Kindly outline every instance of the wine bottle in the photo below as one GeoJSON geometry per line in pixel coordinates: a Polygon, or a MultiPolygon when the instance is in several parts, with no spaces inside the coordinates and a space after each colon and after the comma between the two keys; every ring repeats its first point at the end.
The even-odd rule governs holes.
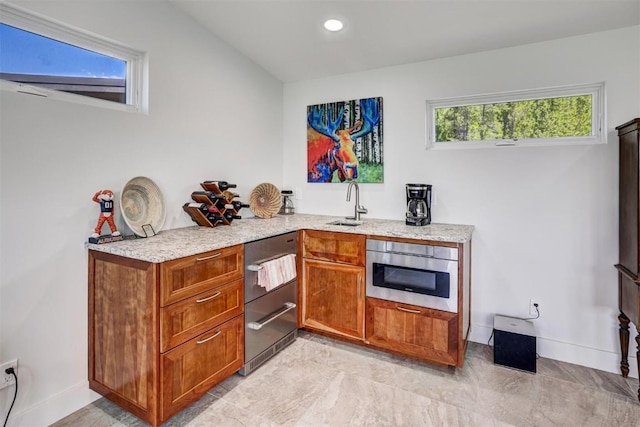
{"type": "Polygon", "coordinates": [[[224,216],[219,213],[216,213],[212,212],[208,214],[207,213],[207,218],[214,226],[219,224],[224,224],[228,225],[230,223],[229,222],[224,216]]]}
{"type": "Polygon", "coordinates": [[[249,204],[245,204],[239,201],[232,201],[228,203],[233,206],[233,209],[237,211],[238,211],[242,208],[248,208],[250,207],[249,204]]]}
{"type": "Polygon", "coordinates": [[[214,204],[219,200],[224,200],[224,196],[210,191],[195,191],[191,193],[191,198],[195,201],[205,203],[203,202],[209,201],[214,204]]]}
{"type": "Polygon", "coordinates": [[[204,181],[204,183],[209,185],[211,184],[216,185],[219,189],[221,191],[225,191],[229,189],[230,188],[236,188],[237,186],[236,184],[232,184],[226,181],[204,181]]]}
{"type": "Polygon", "coordinates": [[[225,197],[227,201],[231,202],[234,198],[239,197],[239,194],[226,190],[228,191],[224,191],[223,194],[225,197]]]}
{"type": "Polygon", "coordinates": [[[228,210],[223,214],[225,219],[230,223],[235,219],[239,219],[243,218],[241,216],[236,214],[234,211],[228,210]]]}
{"type": "Polygon", "coordinates": [[[214,206],[221,212],[230,207],[233,208],[233,206],[227,202],[226,198],[222,198],[224,199],[217,199],[213,205],[214,206]]]}
{"type": "Polygon", "coordinates": [[[202,212],[206,214],[207,213],[209,212],[209,207],[207,204],[203,203],[196,202],[193,202],[189,203],[185,203],[182,208],[195,208],[202,212]]]}

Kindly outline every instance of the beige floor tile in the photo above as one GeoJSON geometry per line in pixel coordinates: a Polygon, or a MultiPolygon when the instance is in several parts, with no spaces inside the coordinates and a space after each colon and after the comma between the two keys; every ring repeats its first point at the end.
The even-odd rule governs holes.
{"type": "MultiPolygon", "coordinates": [[[[464,367],[458,370],[419,362],[320,336],[302,332],[296,341],[247,377],[233,375],[165,424],[172,427],[229,426],[273,427],[278,426],[304,427],[325,426],[611,426],[640,426],[640,404],[637,399],[637,379],[624,379],[618,375],[547,359],[538,359],[538,374],[532,374],[493,364],[491,347],[469,342],[464,367]]],[[[136,427],[146,425],[104,398],[58,421],[54,426],[136,427]]]]}

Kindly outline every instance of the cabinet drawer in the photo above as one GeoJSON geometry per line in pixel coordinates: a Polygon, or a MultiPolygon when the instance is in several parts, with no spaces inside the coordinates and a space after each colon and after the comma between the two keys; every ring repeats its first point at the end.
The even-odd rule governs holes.
{"type": "Polygon", "coordinates": [[[161,421],[166,420],[186,406],[200,398],[206,391],[240,369],[243,364],[244,315],[240,315],[208,331],[162,355],[161,360],[161,391],[162,408],[161,421]]]}
{"type": "Polygon", "coordinates": [[[160,303],[163,307],[180,300],[185,299],[210,289],[215,286],[243,277],[243,245],[238,245],[231,247],[166,262],[161,265],[161,282],[160,303]]]}
{"type": "Polygon", "coordinates": [[[164,352],[238,315],[243,312],[243,280],[237,280],[173,304],[161,309],[161,321],[160,326],[161,334],[161,352],[164,352]]]}
{"type": "Polygon", "coordinates": [[[360,266],[364,266],[365,262],[366,246],[366,236],[344,233],[327,232],[310,230],[305,230],[303,236],[302,249],[303,257],[327,261],[351,264],[360,266]]]}
{"type": "Polygon", "coordinates": [[[370,344],[399,353],[424,360],[454,366],[462,366],[462,362],[458,360],[458,353],[457,314],[406,304],[377,299],[367,297],[366,302],[366,339],[370,344]]]}

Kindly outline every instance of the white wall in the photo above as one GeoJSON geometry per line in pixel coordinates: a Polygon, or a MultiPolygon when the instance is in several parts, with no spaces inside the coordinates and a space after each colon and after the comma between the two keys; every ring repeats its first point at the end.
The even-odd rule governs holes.
{"type": "MultiPolygon", "coordinates": [[[[118,194],[128,179],[140,175],[151,177],[163,192],[168,213],[164,229],[193,225],[181,208],[203,179],[225,179],[239,184],[238,192],[247,200],[249,191],[259,182],[268,181],[281,186],[283,166],[282,126],[283,85],[165,2],[137,2],[19,1],[14,4],[148,52],[150,74],[150,111],[148,115],[126,113],[7,92],[0,93],[0,184],[0,362],[19,358],[20,393],[9,425],[47,425],[84,405],[97,396],[87,388],[87,252],[84,245],[96,223],[99,209],[91,199],[96,190],[109,187],[118,194]]],[[[0,389],[0,414],[6,414],[14,388],[0,389]]]]}
{"type": "MultiPolygon", "coordinates": [[[[285,85],[284,108],[285,123],[284,182],[303,196],[296,202],[299,212],[352,215],[353,204],[345,202],[346,184],[306,184],[306,105],[374,96],[384,97],[384,184],[361,184],[361,202],[370,212],[365,217],[403,220],[405,202],[404,183],[417,182],[432,184],[436,195],[432,213],[434,222],[475,224],[472,249],[472,341],[488,343],[494,313],[527,317],[530,297],[541,301],[541,318],[536,321],[539,354],[618,373],[617,277],[613,265],[617,262],[618,144],[614,127],[640,115],[640,27],[629,28],[536,44],[285,85]],[[425,150],[425,100],[512,90],[537,88],[606,81],[608,118],[607,145],[535,148],[508,147],[441,151],[425,150]]],[[[637,377],[635,358],[630,362],[637,377]]],[[[636,356],[633,343],[629,354],[636,356]]]]}
{"type": "MultiPolygon", "coordinates": [[[[305,106],[321,102],[373,96],[384,96],[385,144],[385,184],[362,186],[361,201],[369,210],[368,217],[401,219],[404,212],[404,183],[409,182],[433,183],[437,198],[433,212],[434,222],[474,223],[473,260],[473,340],[487,342],[493,313],[524,315],[530,297],[540,298],[543,316],[537,322],[540,354],[610,370],[617,371],[616,275],[613,266],[617,257],[617,146],[614,127],[640,114],[639,27],[526,46],[287,85],[281,84],[167,4],[155,2],[16,1],[18,5],[148,52],[150,71],[150,115],[131,114],[3,92],[0,101],[0,361],[19,358],[20,393],[11,425],[46,425],[96,398],[87,388],[87,261],[84,243],[94,226],[98,211],[90,196],[104,186],[119,191],[127,180],[140,174],[152,178],[163,192],[168,210],[166,229],[192,225],[180,208],[201,180],[226,178],[239,183],[239,191],[245,198],[256,183],[266,181],[300,190],[299,212],[351,214],[344,185],[307,185],[305,170],[305,106]],[[451,151],[424,151],[424,109],[425,99],[596,81],[607,81],[609,144],[598,146],[451,151]]],[[[0,390],[0,413],[6,412],[12,388],[0,390]]]]}

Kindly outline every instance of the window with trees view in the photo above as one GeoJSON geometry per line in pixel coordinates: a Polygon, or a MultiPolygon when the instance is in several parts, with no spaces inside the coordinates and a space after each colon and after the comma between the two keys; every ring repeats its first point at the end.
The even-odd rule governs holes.
{"type": "Polygon", "coordinates": [[[559,88],[524,91],[433,101],[428,101],[428,125],[429,145],[437,147],[452,146],[461,147],[507,145],[541,145],[603,142],[604,84],[595,84],[559,88]]]}

